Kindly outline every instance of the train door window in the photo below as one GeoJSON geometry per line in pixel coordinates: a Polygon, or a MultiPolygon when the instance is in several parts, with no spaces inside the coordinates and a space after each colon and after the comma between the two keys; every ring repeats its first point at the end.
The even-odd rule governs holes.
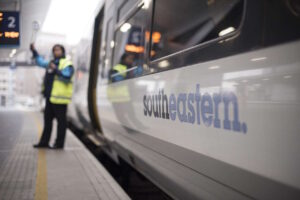
{"type": "Polygon", "coordinates": [[[116,82],[124,79],[131,78],[141,75],[143,72],[143,68],[145,47],[145,43],[146,35],[150,36],[149,31],[146,31],[146,24],[147,19],[146,10],[139,8],[131,17],[119,26],[115,33],[115,43],[114,50],[113,63],[112,68],[110,72],[110,78],[111,82],[116,82]]]}
{"type": "Polygon", "coordinates": [[[118,13],[117,11],[118,17],[118,21],[122,20],[127,13],[130,12],[131,9],[135,7],[135,4],[139,3],[138,2],[138,0],[122,0],[122,1],[118,9],[118,13]]]}
{"type": "Polygon", "coordinates": [[[165,56],[186,50],[196,46],[223,38],[235,35],[238,31],[243,17],[244,0],[187,0],[183,1],[179,0],[156,0],[155,3],[153,22],[153,34],[157,34],[157,40],[152,40],[151,49],[151,60],[155,60],[165,56]]]}
{"type": "Polygon", "coordinates": [[[104,53],[103,59],[104,57],[103,62],[104,62],[102,66],[104,66],[103,74],[104,73],[106,73],[101,75],[106,78],[111,65],[111,59],[110,59],[112,56],[112,49],[114,44],[113,37],[113,20],[111,17],[107,22],[106,28],[105,41],[104,48],[106,50],[102,53],[104,53]]]}

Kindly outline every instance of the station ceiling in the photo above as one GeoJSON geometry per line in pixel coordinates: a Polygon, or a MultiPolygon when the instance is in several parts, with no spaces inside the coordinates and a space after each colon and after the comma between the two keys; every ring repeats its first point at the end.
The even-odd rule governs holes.
{"type": "Polygon", "coordinates": [[[0,48],[0,64],[10,62],[13,60],[22,63],[31,63],[31,53],[29,50],[30,43],[34,42],[39,51],[42,55],[49,56],[51,53],[51,48],[54,43],[61,43],[68,49],[75,46],[77,43],[67,43],[71,39],[76,40],[73,36],[77,36],[77,42],[85,33],[81,31],[91,29],[94,21],[93,17],[99,12],[99,7],[103,4],[103,0],[25,0],[0,0],[0,11],[20,11],[20,46],[16,48],[0,48]],[[39,25],[39,32],[35,32],[33,24],[36,21],[39,25]],[[16,51],[15,55],[11,59],[10,55],[12,51],[16,51]],[[78,27],[82,27],[79,31],[78,27]],[[79,11],[81,15],[78,15],[79,11]]]}
{"type": "MultiPolygon", "coordinates": [[[[47,14],[48,9],[51,1],[31,0],[0,0],[0,5],[1,11],[20,11],[20,31],[21,35],[20,42],[20,46],[16,50],[16,61],[26,61],[28,58],[30,53],[28,50],[32,35],[32,29],[33,31],[32,25],[33,21],[38,21],[39,23],[43,23],[47,14]]],[[[0,62],[8,61],[10,53],[12,52],[13,48],[0,48],[0,62]]]]}

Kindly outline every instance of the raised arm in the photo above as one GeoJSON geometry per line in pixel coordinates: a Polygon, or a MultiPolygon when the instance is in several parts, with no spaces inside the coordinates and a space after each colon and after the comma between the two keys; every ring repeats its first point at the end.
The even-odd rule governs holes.
{"type": "Polygon", "coordinates": [[[48,68],[49,64],[49,61],[45,60],[44,58],[39,55],[33,44],[30,45],[30,50],[32,51],[33,55],[34,59],[35,57],[36,63],[39,67],[45,68],[48,68]]]}

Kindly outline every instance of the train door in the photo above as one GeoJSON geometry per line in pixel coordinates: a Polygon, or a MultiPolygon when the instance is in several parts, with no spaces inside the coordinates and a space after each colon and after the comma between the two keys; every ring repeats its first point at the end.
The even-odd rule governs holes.
{"type": "Polygon", "coordinates": [[[94,29],[93,40],[91,60],[91,65],[89,73],[88,94],[88,109],[92,124],[95,129],[100,133],[102,132],[98,114],[97,105],[97,84],[99,67],[99,63],[101,63],[100,55],[101,51],[101,42],[103,30],[104,6],[103,7],[99,13],[95,20],[94,29]]]}

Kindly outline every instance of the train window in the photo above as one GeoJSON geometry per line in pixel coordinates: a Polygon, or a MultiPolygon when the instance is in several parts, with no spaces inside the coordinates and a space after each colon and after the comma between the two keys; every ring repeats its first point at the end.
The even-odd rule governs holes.
{"type": "Polygon", "coordinates": [[[119,22],[122,18],[122,16],[125,16],[129,11],[130,13],[130,11],[138,1],[139,0],[123,0],[123,1],[120,6],[118,10],[118,20],[119,22]]]}
{"type": "MultiPolygon", "coordinates": [[[[113,21],[111,17],[107,22],[106,28],[105,43],[105,47],[104,45],[105,50],[104,55],[104,63],[103,65],[105,70],[103,70],[103,73],[107,72],[111,65],[111,59],[110,59],[112,55],[112,48],[114,44],[113,39],[113,21]]],[[[103,77],[107,77],[107,75],[102,74],[103,77]]]]}
{"type": "Polygon", "coordinates": [[[264,45],[269,46],[278,44],[299,39],[300,37],[300,0],[287,0],[285,1],[280,1],[272,2],[266,1],[265,5],[264,32],[264,45]]]}
{"type": "Polygon", "coordinates": [[[113,61],[113,65],[110,71],[110,81],[115,82],[129,78],[132,78],[141,75],[143,72],[144,55],[145,47],[145,40],[146,34],[150,36],[149,31],[146,31],[146,12],[144,9],[140,9],[134,13],[131,18],[122,24],[120,26],[116,31],[115,36],[115,41],[113,61]]]}
{"type": "Polygon", "coordinates": [[[244,0],[187,0],[183,1],[179,0],[163,0],[159,1],[157,0],[155,3],[153,22],[153,34],[157,34],[154,38],[152,35],[151,56],[151,60],[153,60],[178,52],[182,51],[206,42],[214,40],[218,38],[222,38],[233,35],[239,28],[242,20],[244,4],[244,0]]]}

